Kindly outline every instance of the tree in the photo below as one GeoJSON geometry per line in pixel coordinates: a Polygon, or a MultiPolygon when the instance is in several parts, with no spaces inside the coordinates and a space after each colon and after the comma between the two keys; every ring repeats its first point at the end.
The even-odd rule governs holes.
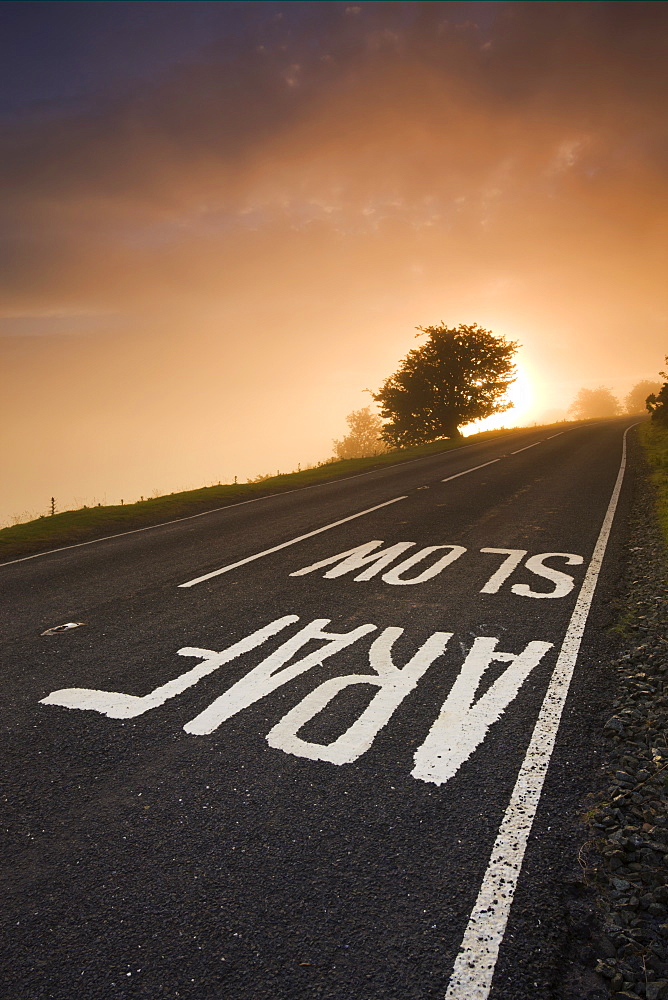
{"type": "Polygon", "coordinates": [[[661,383],[649,380],[643,380],[634,385],[625,398],[625,405],[627,414],[634,414],[645,413],[647,408],[646,404],[648,395],[659,392],[661,388],[661,383]]]}
{"type": "Polygon", "coordinates": [[[370,456],[386,451],[387,447],[381,438],[383,427],[382,419],[376,414],[371,412],[370,406],[351,412],[346,418],[350,431],[342,440],[334,440],[333,445],[337,459],[346,459],[370,456]]]}
{"type": "Polygon", "coordinates": [[[424,345],[409,352],[396,373],[389,377],[373,398],[381,407],[381,415],[389,421],[383,431],[383,437],[390,445],[401,446],[425,443],[444,437],[459,438],[461,425],[508,410],[514,404],[502,398],[516,377],[513,357],[519,345],[474,324],[449,328],[441,326],[419,327],[417,336],[427,335],[428,339],[424,345]]]}
{"type": "MultiPolygon", "coordinates": [[[[652,421],[668,428],[668,381],[663,384],[658,393],[649,395],[646,401],[647,410],[651,413],[651,417],[652,421]]],[[[658,372],[663,378],[668,379],[668,370],[658,372]]],[[[668,368],[668,355],[665,355],[665,361],[668,368]]]]}
{"type": "Polygon", "coordinates": [[[619,402],[608,387],[600,386],[595,389],[581,388],[569,410],[576,419],[586,419],[612,417],[620,414],[621,407],[619,402]]]}

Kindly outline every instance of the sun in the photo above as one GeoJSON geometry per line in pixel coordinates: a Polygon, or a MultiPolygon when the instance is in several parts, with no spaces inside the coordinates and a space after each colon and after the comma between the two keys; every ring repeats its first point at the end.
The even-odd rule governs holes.
{"type": "Polygon", "coordinates": [[[532,382],[526,370],[518,365],[517,368],[517,378],[509,388],[507,395],[509,400],[514,404],[514,409],[509,412],[519,418],[521,413],[523,418],[529,413],[534,403],[534,395],[532,382]]]}
{"type": "Polygon", "coordinates": [[[508,390],[505,399],[513,403],[513,407],[509,410],[472,423],[461,429],[464,436],[502,427],[525,426],[533,419],[533,411],[535,403],[535,398],[532,381],[526,368],[521,365],[516,364],[517,377],[508,390]]]}

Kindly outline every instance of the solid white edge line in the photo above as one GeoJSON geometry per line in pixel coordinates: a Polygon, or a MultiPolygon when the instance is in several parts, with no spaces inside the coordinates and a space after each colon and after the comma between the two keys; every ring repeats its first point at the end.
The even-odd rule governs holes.
{"type": "Polygon", "coordinates": [[[485,467],[501,460],[497,458],[497,459],[492,460],[475,467],[468,469],[456,474],[440,481],[442,482],[447,482],[454,479],[469,473],[485,467]]]}
{"type": "MultiPolygon", "coordinates": [[[[132,534],[151,530],[179,523],[183,521],[193,519],[230,508],[256,502],[284,494],[276,493],[244,501],[237,502],[226,506],[205,511],[173,520],[126,531],[109,536],[105,536],[37,553],[0,564],[0,568],[33,559],[63,551],[125,536],[132,534]]],[[[284,493],[296,492],[298,490],[291,490],[284,493]]]]}
{"type": "MultiPolygon", "coordinates": [[[[405,461],[400,461],[346,477],[337,478],[325,481],[261,496],[244,501],[240,501],[168,521],[122,532],[52,549],[0,563],[0,568],[25,561],[76,548],[122,537],[132,534],[156,529],[205,516],[240,506],[311,489],[333,485],[415,463],[433,456],[427,455],[405,461]]],[[[444,450],[444,452],[434,452],[433,457],[442,454],[458,454],[465,450],[488,443],[483,441],[444,450]]]]}
{"type": "Polygon", "coordinates": [[[385,502],[324,526],[275,546],[249,556],[211,572],[198,577],[179,585],[180,588],[188,588],[273,553],[278,551],[352,520],[407,498],[406,494],[385,502]]]}
{"type": "Polygon", "coordinates": [[[542,443],[542,440],[533,443],[517,450],[510,453],[511,455],[515,455],[538,445],[542,443]]]}
{"type": "Polygon", "coordinates": [[[504,935],[529,836],[536,813],[548,767],[608,541],[623,481],[626,464],[626,437],[633,424],[624,431],[620,467],[607,510],[540,712],[531,740],[497,836],[486,872],[454,965],[445,1000],[485,1000],[489,995],[499,951],[504,935]]]}
{"type": "MultiPolygon", "coordinates": [[[[320,488],[378,473],[401,466],[406,466],[433,456],[427,455],[403,462],[399,462],[353,475],[283,491],[229,504],[216,508],[164,522],[93,539],[35,553],[31,555],[0,563],[0,569],[18,563],[46,556],[64,551],[126,536],[132,534],[152,530],[226,510],[236,507],[314,488],[320,488]]],[[[456,453],[487,443],[486,440],[445,450],[445,454],[456,453]]],[[[575,427],[559,433],[565,433],[579,428],[575,427]]],[[[436,451],[433,455],[440,455],[436,451]]]]}

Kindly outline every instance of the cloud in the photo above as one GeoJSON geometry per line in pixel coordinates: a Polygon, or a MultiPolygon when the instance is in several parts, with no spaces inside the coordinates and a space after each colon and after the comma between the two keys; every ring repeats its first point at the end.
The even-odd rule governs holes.
{"type": "MultiPolygon", "coordinates": [[[[559,4],[401,4],[367,6],[363,20],[337,17],[343,6],[314,4],[319,20],[313,23],[295,18],[295,5],[285,5],[292,19],[263,27],[263,46],[243,42],[235,53],[219,39],[197,51],[196,57],[167,68],[154,80],[132,81],[78,107],[61,101],[61,113],[19,117],[8,129],[3,148],[1,181],[18,214],[39,203],[64,205],[93,199],[136,213],[187,212],[203,201],[222,206],[237,204],[257,166],[297,137],[300,158],[321,157],[328,144],[345,148],[359,164],[365,147],[380,156],[387,147],[393,160],[375,173],[378,181],[400,164],[406,174],[420,149],[420,127],[427,152],[433,144],[444,176],[455,174],[462,158],[490,155],[485,131],[514,130],[526,145],[543,141],[546,127],[571,133],[557,141],[572,142],[572,135],[604,130],[619,147],[631,142],[649,157],[662,155],[665,40],[668,11],[655,4],[559,4]],[[476,9],[493,7],[493,21],[486,26],[470,19],[476,9]],[[487,34],[492,48],[481,52],[487,34]],[[361,138],[361,150],[351,146],[361,138]]],[[[347,162],[337,164],[335,184],[348,177],[347,162]]],[[[252,15],[263,5],[248,4],[252,15]]]]}
{"type": "MultiPolygon", "coordinates": [[[[115,457],[108,475],[125,476],[123,442],[132,429],[139,437],[132,473],[137,484],[147,453],[163,455],[155,469],[169,484],[170,457],[203,481],[213,455],[228,455],[240,476],[245,453],[253,475],[275,461],[320,459],[346,412],[363,404],[361,389],[377,385],[410,346],[416,324],[477,321],[522,342],[547,396],[556,382],[579,378],[608,383],[639,366],[638,378],[652,376],[665,351],[665,215],[668,156],[665,120],[668,7],[651,3],[436,3],[377,4],[295,3],[198,4],[68,5],[67,24],[59,25],[48,5],[34,55],[26,20],[8,36],[27,85],[19,95],[6,75],[0,179],[4,193],[0,231],[0,335],[18,386],[11,405],[20,414],[25,380],[36,387],[57,441],[93,410],[97,437],[115,457]]],[[[17,461],[31,450],[37,427],[17,437],[17,461]]],[[[571,402],[550,397],[545,408],[571,402]]]]}

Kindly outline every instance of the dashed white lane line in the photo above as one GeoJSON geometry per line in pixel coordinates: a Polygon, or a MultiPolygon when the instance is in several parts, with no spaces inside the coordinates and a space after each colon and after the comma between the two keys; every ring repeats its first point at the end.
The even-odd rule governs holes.
{"type": "Polygon", "coordinates": [[[482,464],[478,466],[468,469],[456,474],[446,478],[441,481],[443,482],[447,482],[460,477],[469,473],[485,467],[501,460],[498,458],[482,464]]]}
{"type": "MultiPolygon", "coordinates": [[[[275,552],[337,526],[386,506],[399,500],[408,498],[406,496],[402,496],[317,529],[276,546],[247,557],[241,560],[179,585],[180,588],[188,588],[202,582],[275,552]]],[[[445,483],[500,461],[502,459],[496,458],[448,477],[440,481],[445,483]]],[[[542,443],[542,441],[537,441],[510,454],[516,454],[542,443]]],[[[417,489],[429,488],[424,486],[417,489]]]]}
{"type": "MultiPolygon", "coordinates": [[[[399,497],[337,521],[263,551],[251,555],[243,559],[178,585],[181,588],[188,588],[263,557],[274,553],[282,549],[347,522],[406,498],[407,496],[399,497]]],[[[447,482],[501,461],[497,458],[448,477],[441,482],[447,482]]],[[[428,487],[417,487],[423,489],[428,487]]]]}
{"type": "MultiPolygon", "coordinates": [[[[226,505],[168,521],[97,538],[52,549],[0,563],[0,568],[22,562],[46,556],[71,549],[95,544],[142,532],[155,530],[185,521],[195,519],[237,507],[260,502],[273,498],[308,490],[320,488],[384,472],[402,466],[407,466],[433,456],[429,455],[369,470],[369,471],[296,488],[232,503],[226,505]]],[[[448,449],[443,453],[448,455],[452,452],[456,454],[474,447],[482,442],[474,442],[473,444],[460,446],[453,449],[448,449]]],[[[440,455],[438,451],[433,455],[440,455]]]]}
{"type": "Polygon", "coordinates": [[[487,1000],[529,836],[538,805],[580,646],[601,568],[623,481],[626,464],[626,439],[630,427],[624,432],[620,468],[592,557],[584,579],[530,743],[492,851],[491,858],[457,956],[445,1000],[487,1000]]]}
{"type": "Polygon", "coordinates": [[[260,552],[251,555],[240,560],[198,577],[179,585],[182,588],[188,588],[268,555],[276,552],[350,521],[407,498],[405,495],[398,497],[326,525],[260,552]]]}
{"type": "MultiPolygon", "coordinates": [[[[409,465],[432,456],[421,456],[418,458],[374,469],[353,475],[270,494],[244,501],[237,502],[168,521],[97,538],[52,549],[0,563],[0,569],[18,563],[47,556],[71,549],[91,545],[137,533],[154,530],[244,505],[259,502],[279,496],[327,486],[390,470],[400,465],[409,465]]],[[[446,453],[454,452],[458,454],[462,451],[476,446],[480,441],[472,444],[461,446],[455,449],[447,449],[446,453]]],[[[443,480],[445,482],[492,463],[490,462],[443,480]]],[[[579,428],[574,427],[552,436],[552,438],[579,428]]]]}
{"type": "MultiPolygon", "coordinates": [[[[487,462],[475,467],[471,468],[442,480],[442,482],[447,482],[492,464],[495,462],[500,461],[500,459],[494,459],[493,461],[487,462]]],[[[515,455],[541,444],[545,441],[561,435],[566,432],[562,431],[549,437],[532,443],[509,453],[511,455],[515,455]]]]}
{"type": "Polygon", "coordinates": [[[524,447],[511,452],[510,455],[515,455],[534,447],[544,442],[541,440],[528,445],[524,447]]]}

